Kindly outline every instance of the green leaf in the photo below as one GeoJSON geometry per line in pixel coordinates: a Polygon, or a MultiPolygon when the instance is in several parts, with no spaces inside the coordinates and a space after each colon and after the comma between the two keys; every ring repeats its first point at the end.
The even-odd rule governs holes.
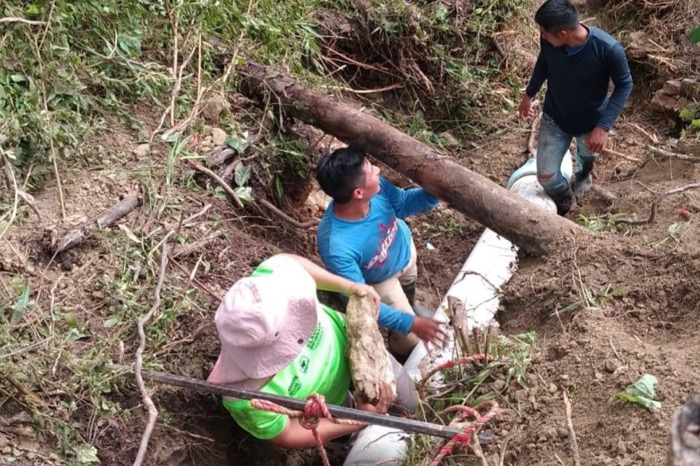
{"type": "Polygon", "coordinates": [[[691,32],[688,37],[689,41],[693,43],[697,43],[700,42],[700,24],[696,29],[691,32]]]}
{"type": "Polygon", "coordinates": [[[14,74],[9,76],[11,81],[16,83],[25,82],[27,80],[25,76],[20,74],[14,74]]]}
{"type": "Polygon", "coordinates": [[[105,328],[111,328],[115,326],[121,322],[121,321],[120,317],[110,317],[109,319],[105,320],[103,324],[105,328]]]}
{"type": "Polygon", "coordinates": [[[24,288],[22,293],[19,298],[15,304],[13,313],[11,319],[12,324],[17,324],[21,322],[23,318],[25,312],[30,302],[29,300],[30,286],[26,285],[24,288]]]}
{"type": "Polygon", "coordinates": [[[245,203],[251,203],[255,200],[252,196],[252,189],[249,187],[239,187],[234,190],[234,191],[241,201],[245,203]]]}
{"type": "Polygon", "coordinates": [[[235,168],[235,183],[240,187],[245,186],[250,178],[251,174],[251,167],[238,163],[235,168]]]}
{"type": "Polygon", "coordinates": [[[88,464],[99,463],[100,461],[97,455],[97,449],[93,446],[89,444],[84,444],[74,448],[74,452],[77,460],[80,464],[88,464]]]}
{"type": "Polygon", "coordinates": [[[56,73],[59,77],[64,78],[64,79],[69,77],[69,73],[63,68],[58,68],[57,70],[56,68],[56,73]]]}
{"type": "Polygon", "coordinates": [[[661,409],[661,403],[655,400],[657,396],[656,394],[657,378],[654,376],[649,374],[645,374],[636,382],[628,386],[624,391],[617,394],[617,397],[643,406],[653,412],[661,409]]]}
{"type": "Polygon", "coordinates": [[[72,313],[66,313],[64,316],[64,320],[69,327],[73,329],[78,329],[79,325],[75,317],[72,313]]]}

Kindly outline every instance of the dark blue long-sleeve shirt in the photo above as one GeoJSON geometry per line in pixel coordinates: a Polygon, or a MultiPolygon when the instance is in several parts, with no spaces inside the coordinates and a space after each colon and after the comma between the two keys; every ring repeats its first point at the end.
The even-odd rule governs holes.
{"type": "Polygon", "coordinates": [[[573,136],[585,135],[597,126],[607,130],[611,128],[631,92],[633,83],[624,50],[620,43],[606,32],[594,27],[587,28],[590,32],[587,41],[577,52],[571,53],[563,47],[555,47],[545,40],[541,38],[541,50],[532,76],[525,93],[531,97],[535,96],[546,80],[548,84],[545,99],[544,112],[555,120],[562,129],[573,136]],[[612,78],[614,90],[611,96],[607,99],[609,83],[612,78]]]}

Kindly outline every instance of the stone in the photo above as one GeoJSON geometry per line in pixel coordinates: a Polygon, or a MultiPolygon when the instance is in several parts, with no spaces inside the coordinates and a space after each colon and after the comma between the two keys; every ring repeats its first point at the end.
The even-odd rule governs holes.
{"type": "Polygon", "coordinates": [[[212,128],[211,130],[212,140],[212,144],[216,147],[223,146],[225,143],[227,135],[225,131],[219,128],[212,128]]]}
{"type": "Polygon", "coordinates": [[[669,95],[679,95],[681,92],[681,82],[677,80],[670,80],[663,84],[664,85],[662,89],[665,94],[669,95]]]}
{"type": "Polygon", "coordinates": [[[554,383],[550,383],[548,389],[548,390],[550,394],[555,394],[557,391],[558,390],[556,385],[554,383]]]}
{"type": "Polygon", "coordinates": [[[609,373],[614,373],[617,369],[619,367],[619,363],[615,360],[610,359],[605,361],[604,366],[605,371],[609,373]]]}
{"type": "Polygon", "coordinates": [[[681,96],[690,99],[700,99],[700,82],[696,80],[686,78],[681,81],[681,88],[680,92],[681,96]]]}
{"type": "Polygon", "coordinates": [[[453,135],[449,132],[446,131],[439,134],[441,138],[445,139],[445,147],[458,147],[460,144],[458,139],[453,135]]]}
{"type": "Polygon", "coordinates": [[[140,144],[132,151],[135,156],[139,158],[143,158],[149,155],[150,153],[150,145],[147,143],[143,143],[145,144],[140,144]]]}
{"type": "Polygon", "coordinates": [[[203,105],[202,110],[202,114],[206,120],[211,122],[218,123],[220,119],[222,113],[227,107],[227,103],[223,96],[219,95],[216,95],[211,98],[203,105]]]}

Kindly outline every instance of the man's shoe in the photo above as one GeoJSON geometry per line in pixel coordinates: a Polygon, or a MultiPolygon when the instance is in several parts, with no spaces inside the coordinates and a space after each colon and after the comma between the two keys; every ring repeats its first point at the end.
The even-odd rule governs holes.
{"type": "Polygon", "coordinates": [[[574,204],[575,198],[574,193],[570,187],[568,190],[557,196],[551,196],[557,207],[557,213],[561,216],[565,216],[570,211],[574,204]]]}
{"type": "Polygon", "coordinates": [[[581,198],[582,196],[592,188],[593,183],[592,178],[592,174],[589,173],[586,177],[582,178],[578,176],[575,177],[573,190],[574,194],[577,199],[581,198]]]}

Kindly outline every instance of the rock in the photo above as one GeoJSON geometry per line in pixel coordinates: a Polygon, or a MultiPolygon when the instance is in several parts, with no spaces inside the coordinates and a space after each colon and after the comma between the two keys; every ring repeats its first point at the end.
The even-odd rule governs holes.
{"type": "Polygon", "coordinates": [[[609,373],[613,373],[616,371],[620,364],[615,360],[610,359],[605,361],[604,366],[605,371],[609,373]]]}
{"type": "Polygon", "coordinates": [[[204,104],[202,108],[202,114],[206,120],[211,122],[218,123],[220,119],[222,113],[227,107],[227,103],[222,95],[215,95],[204,104]]]}
{"type": "Polygon", "coordinates": [[[212,144],[216,147],[223,146],[225,143],[227,135],[225,131],[219,128],[213,128],[211,129],[212,139],[212,144]]]}
{"type": "Polygon", "coordinates": [[[493,387],[496,391],[500,392],[504,390],[505,386],[505,381],[503,380],[497,380],[493,383],[493,387]]]}
{"type": "Polygon", "coordinates": [[[550,383],[548,389],[548,390],[550,394],[554,394],[556,393],[558,389],[556,385],[554,383],[550,383]]]}
{"type": "Polygon", "coordinates": [[[139,158],[143,158],[149,155],[150,153],[150,146],[148,143],[144,143],[139,145],[132,151],[135,156],[139,158]]]}
{"type": "Polygon", "coordinates": [[[596,371],[594,376],[596,380],[601,381],[599,380],[603,380],[604,376],[599,372],[596,371]]]}
{"type": "Polygon", "coordinates": [[[449,132],[446,131],[439,134],[441,138],[445,139],[445,147],[458,147],[460,144],[458,139],[453,135],[449,132]]]}
{"type": "Polygon", "coordinates": [[[680,95],[681,91],[681,82],[677,80],[668,80],[664,85],[662,89],[665,94],[670,95],[680,95]]]}
{"type": "Polygon", "coordinates": [[[105,293],[101,291],[96,291],[92,293],[92,297],[96,299],[104,299],[105,297],[105,293]]]}
{"type": "Polygon", "coordinates": [[[558,430],[553,427],[549,426],[551,427],[544,427],[542,431],[542,435],[546,437],[549,440],[557,440],[559,436],[557,431],[558,430]]]}
{"type": "Polygon", "coordinates": [[[680,92],[681,96],[690,99],[700,99],[700,82],[696,80],[686,78],[681,81],[680,86],[680,92]]]}
{"type": "Polygon", "coordinates": [[[564,439],[568,437],[568,431],[566,428],[562,427],[561,427],[557,429],[557,433],[560,439],[564,439]]]}
{"type": "Polygon", "coordinates": [[[680,95],[681,91],[680,86],[677,93],[675,84],[668,85],[668,81],[662,89],[658,90],[654,95],[651,102],[651,106],[652,110],[661,113],[672,116],[676,116],[681,109],[689,107],[693,105],[692,101],[680,95]]]}

